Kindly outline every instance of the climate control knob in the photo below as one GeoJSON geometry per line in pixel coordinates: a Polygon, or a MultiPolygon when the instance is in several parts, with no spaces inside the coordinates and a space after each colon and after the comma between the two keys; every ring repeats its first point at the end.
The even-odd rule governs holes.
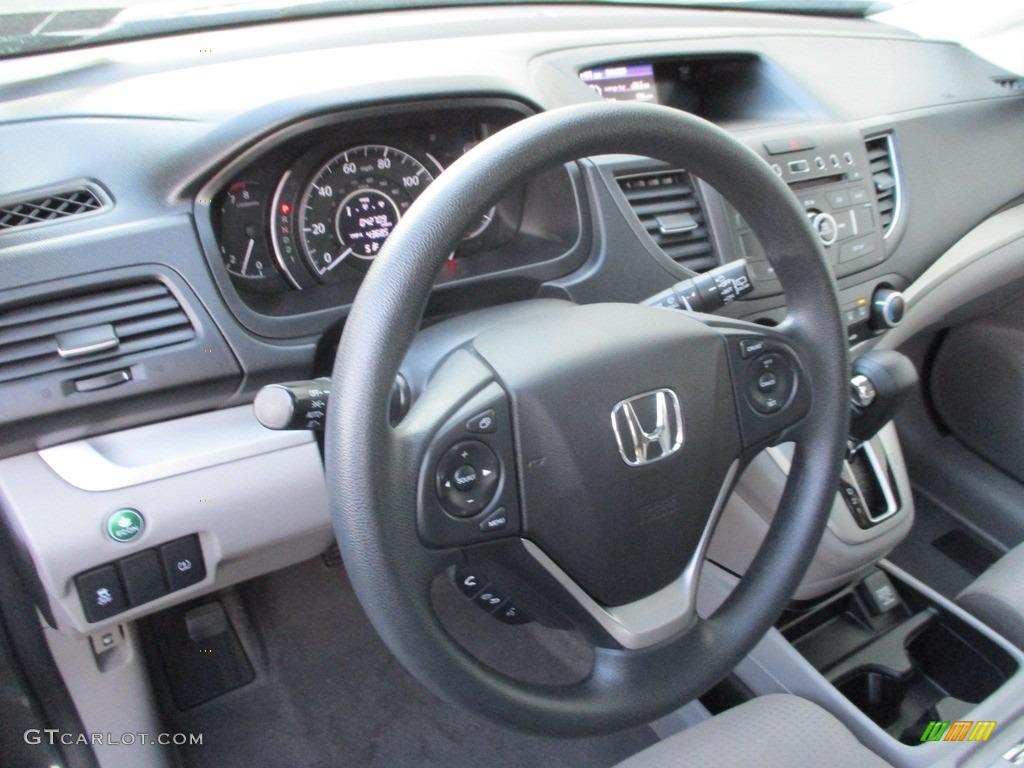
{"type": "Polygon", "coordinates": [[[896,327],[902,320],[905,313],[905,300],[903,295],[900,291],[890,288],[878,288],[873,294],[871,306],[871,325],[876,330],[883,330],[896,327]]]}

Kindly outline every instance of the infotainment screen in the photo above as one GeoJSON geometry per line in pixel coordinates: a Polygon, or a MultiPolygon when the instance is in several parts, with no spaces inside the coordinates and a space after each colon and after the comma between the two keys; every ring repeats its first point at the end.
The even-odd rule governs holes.
{"type": "Polygon", "coordinates": [[[580,79],[599,94],[604,100],[619,101],[637,101],[658,103],[653,64],[647,63],[633,64],[601,67],[590,69],[580,72],[580,79]]]}

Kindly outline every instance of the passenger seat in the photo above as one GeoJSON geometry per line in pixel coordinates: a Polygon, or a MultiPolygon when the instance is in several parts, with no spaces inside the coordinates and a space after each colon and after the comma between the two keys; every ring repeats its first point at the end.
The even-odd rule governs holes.
{"type": "Polygon", "coordinates": [[[959,605],[1018,647],[1024,650],[1024,542],[1003,556],[957,596],[956,601],[959,605]]]}

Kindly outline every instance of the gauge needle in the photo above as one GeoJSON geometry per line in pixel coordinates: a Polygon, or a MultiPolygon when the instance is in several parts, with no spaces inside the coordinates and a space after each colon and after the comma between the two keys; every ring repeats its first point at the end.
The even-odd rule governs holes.
{"type": "Polygon", "coordinates": [[[246,275],[248,270],[248,266],[255,243],[255,239],[250,238],[243,260],[243,263],[241,269],[241,274],[246,275]]]}

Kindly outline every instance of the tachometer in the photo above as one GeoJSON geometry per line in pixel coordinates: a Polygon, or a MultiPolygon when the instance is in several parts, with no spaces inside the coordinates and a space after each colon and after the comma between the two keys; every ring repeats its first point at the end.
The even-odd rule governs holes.
{"type": "Polygon", "coordinates": [[[228,271],[240,287],[256,291],[275,291],[284,289],[285,285],[273,262],[266,239],[265,198],[263,189],[259,182],[250,180],[239,180],[230,184],[220,198],[220,205],[216,212],[221,253],[228,271]]]}
{"type": "Polygon", "coordinates": [[[335,156],[317,171],[302,195],[299,214],[300,239],[310,267],[322,281],[340,279],[337,269],[343,262],[368,264],[373,259],[404,213],[427,185],[433,181],[433,176],[419,161],[403,151],[384,145],[360,145],[335,156]]]}

